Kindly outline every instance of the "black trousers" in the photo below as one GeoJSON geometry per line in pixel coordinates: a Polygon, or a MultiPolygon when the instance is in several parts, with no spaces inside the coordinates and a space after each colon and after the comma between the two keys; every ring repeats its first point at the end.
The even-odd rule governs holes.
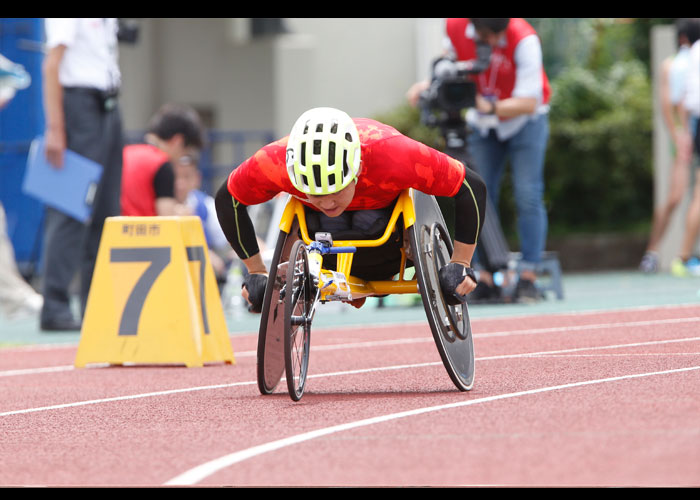
{"type": "Polygon", "coordinates": [[[68,148],[103,165],[103,173],[95,195],[91,220],[84,223],[47,206],[45,217],[43,255],[43,288],[44,306],[41,313],[41,322],[65,319],[71,316],[69,288],[76,275],[80,271],[80,299],[81,317],[84,313],[105,218],[120,215],[120,203],[123,137],[121,115],[118,105],[107,109],[103,96],[91,89],[64,89],[63,101],[68,148]]]}

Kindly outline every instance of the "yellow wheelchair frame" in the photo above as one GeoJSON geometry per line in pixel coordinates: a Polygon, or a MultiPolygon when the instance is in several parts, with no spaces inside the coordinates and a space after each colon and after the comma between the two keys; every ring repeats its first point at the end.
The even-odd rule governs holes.
{"type": "Polygon", "coordinates": [[[395,294],[420,293],[434,340],[448,374],[459,390],[471,390],[474,378],[474,352],[467,305],[448,306],[445,302],[439,285],[438,270],[449,261],[452,251],[452,242],[447,232],[442,214],[434,197],[412,189],[406,189],[399,195],[384,233],[375,240],[341,240],[324,243],[323,252],[318,249],[319,242],[309,234],[304,204],[291,195],[279,222],[280,232],[272,262],[264,299],[258,341],[258,386],[261,394],[272,394],[284,371],[290,396],[297,402],[304,394],[310,347],[310,330],[316,304],[332,300],[351,301],[359,298],[395,294]],[[362,247],[378,247],[386,243],[395,231],[400,216],[404,227],[400,269],[394,280],[365,280],[352,275],[354,251],[362,247]],[[335,253],[337,257],[336,272],[322,268],[324,253],[335,253]],[[409,259],[413,264],[415,274],[414,278],[406,279],[409,259]]]}
{"type": "MultiPolygon", "coordinates": [[[[325,302],[338,295],[338,292],[347,292],[349,300],[365,297],[394,294],[419,293],[417,279],[405,280],[405,274],[407,258],[406,249],[402,247],[400,270],[397,280],[377,280],[369,281],[352,276],[351,272],[354,255],[351,251],[337,253],[337,268],[335,272],[326,270],[321,267],[319,277],[320,301],[325,302]],[[339,290],[343,283],[336,280],[339,273],[348,285],[349,290],[339,290]]],[[[377,247],[386,243],[391,235],[395,230],[399,216],[403,215],[405,228],[410,227],[415,221],[415,214],[413,210],[412,193],[408,190],[404,190],[399,197],[383,235],[373,240],[342,240],[334,241],[332,247],[339,248],[377,247]]],[[[291,197],[282,215],[280,223],[280,229],[286,232],[290,232],[295,216],[299,222],[300,236],[306,245],[311,245],[314,240],[310,237],[305,218],[304,205],[295,198],[291,197]]]]}

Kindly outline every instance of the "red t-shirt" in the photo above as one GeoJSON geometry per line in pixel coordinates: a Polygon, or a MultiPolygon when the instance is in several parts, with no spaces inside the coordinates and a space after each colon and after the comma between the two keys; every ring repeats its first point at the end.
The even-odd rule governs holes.
{"type": "MultiPolygon", "coordinates": [[[[354,198],[346,210],[359,210],[384,208],[391,204],[404,189],[411,188],[433,195],[451,197],[457,193],[465,177],[465,168],[463,164],[447,155],[403,135],[392,127],[370,119],[354,118],[361,141],[362,170],[358,178],[354,198]]],[[[282,192],[289,193],[304,202],[307,198],[305,194],[293,187],[286,168],[286,147],[288,138],[286,137],[264,147],[234,170],[228,178],[227,186],[230,194],[244,204],[249,206],[265,202],[282,192]]]]}
{"type": "Polygon", "coordinates": [[[123,161],[121,195],[121,203],[122,215],[129,216],[157,216],[155,205],[156,195],[154,184],[154,179],[160,168],[169,161],[168,155],[154,146],[145,144],[133,144],[125,147],[123,151],[123,161]]]}
{"type": "MultiPolygon", "coordinates": [[[[481,74],[474,78],[479,92],[484,96],[493,93],[500,99],[505,99],[511,96],[516,80],[516,67],[514,57],[515,50],[519,42],[525,37],[537,34],[533,27],[522,18],[511,18],[505,33],[506,46],[492,47],[491,63],[488,69],[481,74]]],[[[447,20],[446,31],[455,50],[457,58],[461,62],[476,59],[476,45],[475,40],[466,36],[466,29],[470,22],[469,18],[451,18],[447,20]]],[[[542,72],[542,89],[543,103],[548,103],[551,95],[551,90],[548,78],[543,67],[542,72]]]]}

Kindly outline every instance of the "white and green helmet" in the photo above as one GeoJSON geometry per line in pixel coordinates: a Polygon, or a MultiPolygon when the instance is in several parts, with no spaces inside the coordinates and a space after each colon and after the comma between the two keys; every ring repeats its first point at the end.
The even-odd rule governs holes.
{"type": "Polygon", "coordinates": [[[343,189],[355,180],[360,166],[360,154],[361,150],[359,134],[353,121],[345,112],[332,108],[322,107],[308,110],[298,118],[289,135],[286,153],[287,171],[292,183],[298,190],[310,195],[323,195],[335,193],[343,189]]]}

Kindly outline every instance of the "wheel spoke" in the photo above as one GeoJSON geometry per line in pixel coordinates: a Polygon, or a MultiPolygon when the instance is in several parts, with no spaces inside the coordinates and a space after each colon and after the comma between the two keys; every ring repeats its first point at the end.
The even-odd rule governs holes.
{"type": "Polygon", "coordinates": [[[288,288],[285,300],[285,322],[286,326],[285,347],[285,360],[288,390],[292,399],[299,400],[303,394],[308,366],[309,346],[312,300],[309,287],[308,260],[303,242],[298,241],[292,249],[291,257],[287,277],[288,288]]]}

